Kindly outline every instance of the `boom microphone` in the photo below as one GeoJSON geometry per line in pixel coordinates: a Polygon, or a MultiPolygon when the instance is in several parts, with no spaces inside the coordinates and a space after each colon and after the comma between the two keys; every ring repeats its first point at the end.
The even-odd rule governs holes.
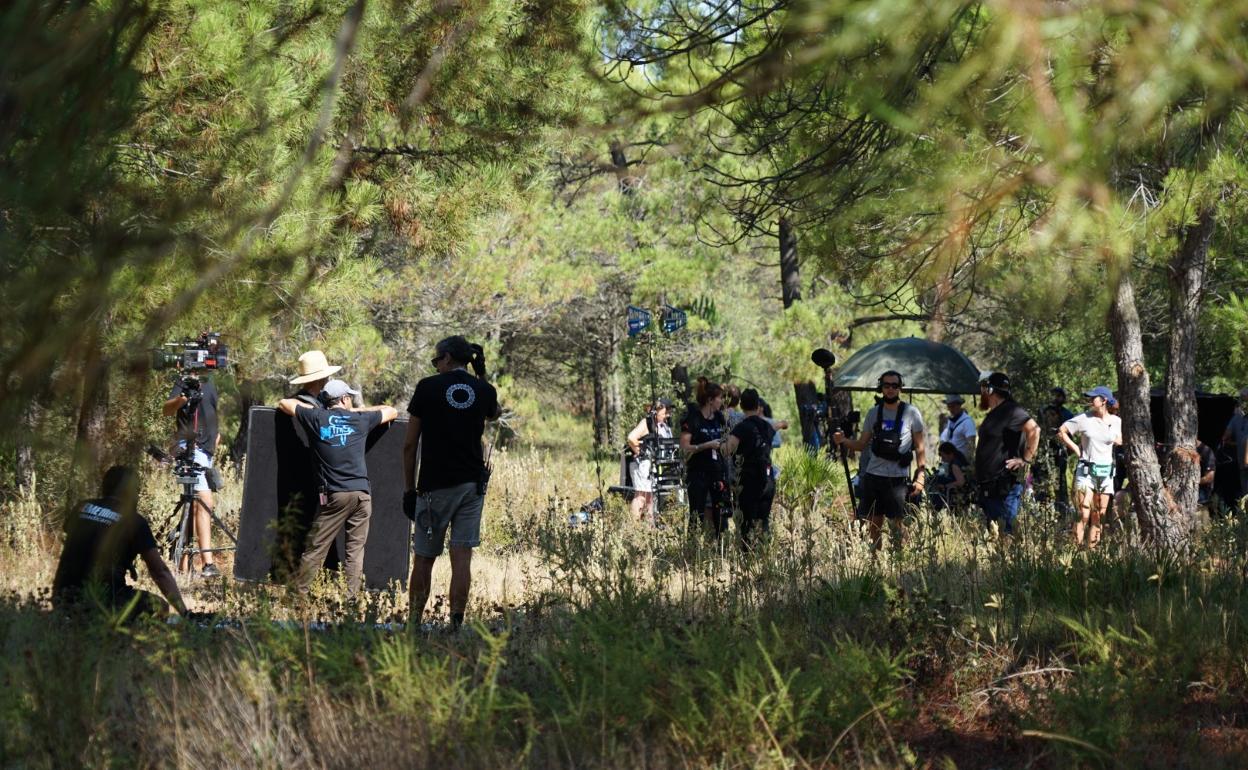
{"type": "Polygon", "coordinates": [[[818,348],[812,352],[811,357],[812,362],[822,368],[826,369],[835,365],[837,359],[834,353],[824,348],[818,348]]]}

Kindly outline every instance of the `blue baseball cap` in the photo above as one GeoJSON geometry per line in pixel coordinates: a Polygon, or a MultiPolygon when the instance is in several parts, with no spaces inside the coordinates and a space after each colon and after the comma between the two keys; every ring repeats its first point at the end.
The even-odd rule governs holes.
{"type": "Polygon", "coordinates": [[[1098,397],[1102,398],[1108,402],[1114,399],[1112,391],[1107,386],[1097,386],[1083,393],[1085,397],[1098,397]]]}

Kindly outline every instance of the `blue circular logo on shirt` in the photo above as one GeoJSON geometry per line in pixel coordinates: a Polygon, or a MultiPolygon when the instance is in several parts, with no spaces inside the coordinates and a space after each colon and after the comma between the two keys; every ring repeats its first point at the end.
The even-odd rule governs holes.
{"type": "Polygon", "coordinates": [[[450,386],[446,392],[446,400],[451,407],[462,410],[471,407],[475,401],[475,392],[469,385],[461,383],[457,383],[450,386]]]}

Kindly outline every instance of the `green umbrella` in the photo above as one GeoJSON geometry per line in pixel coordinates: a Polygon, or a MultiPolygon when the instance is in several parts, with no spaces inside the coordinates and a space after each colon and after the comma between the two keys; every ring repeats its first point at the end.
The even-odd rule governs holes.
{"type": "Polygon", "coordinates": [[[906,391],[920,393],[977,393],[980,371],[964,354],[949,345],[913,337],[877,341],[853,354],[841,367],[832,384],[834,388],[845,390],[875,391],[878,379],[885,371],[894,370],[902,374],[906,391]]]}

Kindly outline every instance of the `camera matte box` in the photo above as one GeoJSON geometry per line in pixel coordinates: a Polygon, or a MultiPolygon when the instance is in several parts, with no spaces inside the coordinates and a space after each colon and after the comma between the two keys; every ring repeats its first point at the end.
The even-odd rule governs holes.
{"type": "MultiPolygon", "coordinates": [[[[296,573],[318,501],[318,462],[303,431],[293,419],[271,407],[256,406],[247,415],[250,422],[234,577],[241,580],[287,582],[296,573]]],[[[411,522],[402,514],[402,451],[407,421],[405,416],[373,430],[367,438],[366,456],[372,499],[372,511],[364,561],[366,588],[383,589],[394,579],[406,584],[410,565],[411,522]]],[[[345,534],[340,531],[327,557],[325,567],[336,568],[345,552],[345,534]]]]}

